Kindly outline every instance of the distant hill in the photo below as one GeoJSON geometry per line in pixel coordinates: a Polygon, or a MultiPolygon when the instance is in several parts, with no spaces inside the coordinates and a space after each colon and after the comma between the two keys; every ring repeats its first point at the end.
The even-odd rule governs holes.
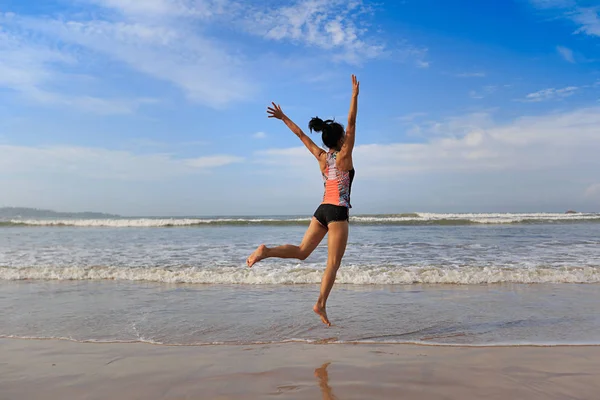
{"type": "Polygon", "coordinates": [[[121,217],[118,215],[94,212],[58,212],[50,210],[18,207],[0,207],[0,218],[75,218],[90,219],[113,218],[121,217]]]}

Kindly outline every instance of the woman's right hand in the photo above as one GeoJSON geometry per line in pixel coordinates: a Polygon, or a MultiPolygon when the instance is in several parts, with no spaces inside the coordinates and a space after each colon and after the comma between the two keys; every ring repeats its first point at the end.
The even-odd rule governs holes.
{"type": "Polygon", "coordinates": [[[360,87],[360,83],[355,75],[352,75],[353,94],[353,96],[358,96],[359,94],[360,87]]]}
{"type": "Polygon", "coordinates": [[[268,118],[275,118],[281,120],[285,117],[285,115],[282,110],[280,106],[272,102],[273,107],[268,107],[267,112],[269,115],[268,114],[268,118]]]}

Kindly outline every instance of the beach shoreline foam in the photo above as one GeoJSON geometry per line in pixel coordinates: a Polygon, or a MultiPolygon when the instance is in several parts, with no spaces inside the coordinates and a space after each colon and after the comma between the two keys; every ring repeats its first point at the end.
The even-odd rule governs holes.
{"type": "MultiPolygon", "coordinates": [[[[320,284],[324,265],[305,265],[292,263],[288,265],[264,266],[260,268],[250,269],[238,266],[198,267],[194,266],[160,267],[66,266],[7,267],[0,265],[0,281],[103,281],[148,282],[175,284],[276,285],[311,285],[320,284]]],[[[506,265],[478,266],[426,266],[367,265],[346,265],[340,270],[336,281],[337,285],[408,285],[421,284],[440,285],[523,284],[593,284],[600,283],[600,266],[594,265],[551,267],[544,265],[526,267],[506,265]]]]}
{"type": "MultiPolygon", "coordinates": [[[[253,217],[137,217],[98,218],[0,218],[0,227],[69,227],[92,228],[159,228],[233,226],[307,226],[311,220],[310,216],[257,216],[253,217]]],[[[455,226],[472,225],[479,226],[535,224],[578,223],[600,223],[600,213],[574,213],[568,214],[552,213],[409,213],[405,214],[353,215],[350,218],[351,224],[370,226],[376,225],[395,226],[455,226]]]]}
{"type": "Polygon", "coordinates": [[[391,398],[414,399],[562,399],[566,398],[593,399],[600,390],[600,347],[530,347],[496,348],[436,347],[408,345],[322,345],[293,343],[270,345],[176,347],[141,344],[87,344],[58,341],[0,339],[0,399],[57,399],[177,399],[188,398],[211,399],[262,399],[274,396],[284,399],[387,399],[391,398]]]}

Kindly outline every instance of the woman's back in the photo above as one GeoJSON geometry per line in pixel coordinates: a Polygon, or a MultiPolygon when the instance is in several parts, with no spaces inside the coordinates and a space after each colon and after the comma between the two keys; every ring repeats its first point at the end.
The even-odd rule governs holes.
{"type": "Polygon", "coordinates": [[[336,164],[337,156],[339,152],[335,151],[331,151],[326,154],[326,166],[325,170],[322,174],[323,178],[325,191],[322,203],[351,208],[350,198],[351,192],[351,188],[355,173],[354,169],[347,171],[343,171],[338,168],[336,164]]]}

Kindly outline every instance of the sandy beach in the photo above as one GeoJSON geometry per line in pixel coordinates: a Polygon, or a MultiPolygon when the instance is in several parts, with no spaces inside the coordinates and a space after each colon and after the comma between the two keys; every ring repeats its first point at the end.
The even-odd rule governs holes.
{"type": "Polygon", "coordinates": [[[0,343],[0,400],[29,399],[263,399],[272,397],[282,399],[513,399],[596,399],[600,390],[600,347],[439,347],[400,345],[317,345],[295,343],[271,345],[175,347],[140,344],[97,344],[62,341],[47,341],[2,339],[0,343]]]}

